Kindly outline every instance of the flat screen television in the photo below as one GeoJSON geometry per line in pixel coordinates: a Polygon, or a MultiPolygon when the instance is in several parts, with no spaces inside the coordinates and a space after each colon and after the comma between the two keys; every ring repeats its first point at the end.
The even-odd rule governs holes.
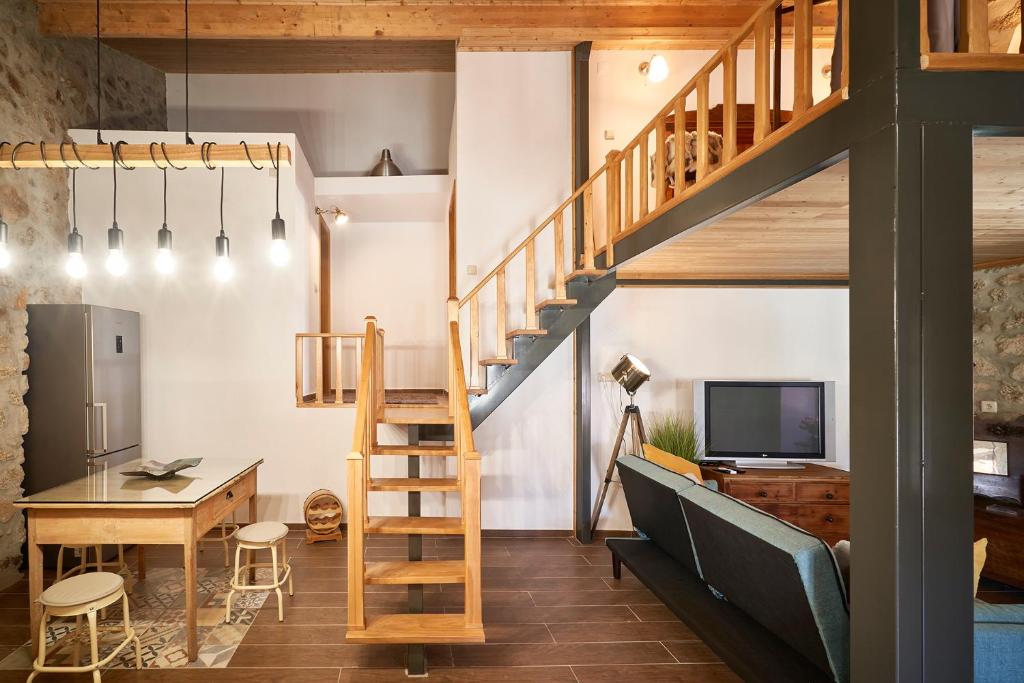
{"type": "Polygon", "coordinates": [[[736,461],[738,466],[755,467],[801,467],[796,461],[835,462],[834,406],[835,402],[834,381],[755,381],[699,380],[694,382],[694,418],[703,435],[706,461],[736,461]]]}

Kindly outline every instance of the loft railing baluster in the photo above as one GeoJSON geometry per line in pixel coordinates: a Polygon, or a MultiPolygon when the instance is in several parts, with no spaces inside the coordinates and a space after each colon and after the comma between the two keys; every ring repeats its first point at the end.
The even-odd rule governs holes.
{"type": "Polygon", "coordinates": [[[506,331],[507,302],[506,285],[506,270],[503,268],[498,271],[496,278],[496,358],[503,359],[507,357],[506,331]]]}
{"type": "Polygon", "coordinates": [[[723,136],[722,165],[726,164],[736,156],[737,150],[737,79],[736,64],[737,50],[735,45],[731,45],[724,55],[723,66],[723,136]]]}
{"type": "Polygon", "coordinates": [[[793,116],[795,117],[803,113],[813,105],[812,80],[812,42],[813,8],[812,0],[794,0],[794,85],[793,116]]]}
{"type": "Polygon", "coordinates": [[[696,177],[698,181],[704,178],[709,170],[709,78],[706,73],[697,83],[697,125],[696,136],[697,162],[696,177]]]}
{"type": "Polygon", "coordinates": [[[754,96],[754,128],[753,141],[755,145],[765,138],[770,132],[770,75],[771,17],[769,13],[762,13],[756,20],[754,28],[754,77],[755,81],[754,96]]]}
{"type": "Polygon", "coordinates": [[[656,124],[655,131],[655,140],[656,148],[654,156],[654,161],[655,167],[654,171],[655,193],[655,209],[659,208],[666,200],[666,169],[665,165],[666,149],[666,135],[665,116],[659,113],[656,124]]]}
{"type": "Polygon", "coordinates": [[[479,378],[479,361],[480,327],[479,322],[480,312],[478,295],[474,295],[470,301],[470,385],[473,387],[480,387],[479,378]]]}
{"type": "Polygon", "coordinates": [[[625,176],[624,189],[624,208],[623,229],[627,230],[633,225],[633,196],[634,192],[633,177],[633,158],[634,148],[630,147],[626,150],[624,157],[624,172],[625,176]]]}
{"type": "Polygon", "coordinates": [[[334,355],[335,393],[335,404],[340,405],[344,404],[343,371],[342,361],[343,353],[343,337],[337,336],[333,338],[334,346],[334,355]]]}
{"type": "Polygon", "coordinates": [[[563,213],[558,213],[554,219],[554,247],[555,251],[554,258],[554,280],[555,298],[560,299],[566,298],[564,258],[564,226],[563,213]]]}
{"type": "Polygon", "coordinates": [[[535,240],[530,240],[526,247],[526,255],[525,259],[526,265],[526,304],[525,308],[526,328],[531,330],[537,328],[536,296],[536,267],[535,244],[535,240]]]}
{"type": "Polygon", "coordinates": [[[593,186],[589,185],[584,191],[584,195],[583,210],[584,214],[583,253],[583,269],[595,269],[595,258],[593,215],[593,186]]]}
{"type": "Polygon", "coordinates": [[[641,135],[639,143],[638,156],[639,198],[639,218],[643,218],[649,213],[649,204],[648,189],[650,181],[648,143],[649,131],[645,130],[641,135]]]}

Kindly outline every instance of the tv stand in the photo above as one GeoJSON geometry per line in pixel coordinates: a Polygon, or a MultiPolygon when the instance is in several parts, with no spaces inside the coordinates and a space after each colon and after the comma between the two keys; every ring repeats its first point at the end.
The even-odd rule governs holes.
{"type": "Polygon", "coordinates": [[[804,529],[833,545],[840,540],[849,539],[849,475],[846,471],[810,463],[800,470],[752,469],[740,474],[726,474],[715,471],[713,462],[702,465],[702,474],[705,480],[715,480],[720,491],[804,529]]]}
{"type": "Polygon", "coordinates": [[[735,460],[735,466],[740,469],[760,469],[783,470],[801,470],[806,469],[806,464],[799,462],[790,462],[768,461],[756,459],[742,460],[735,460]]]}

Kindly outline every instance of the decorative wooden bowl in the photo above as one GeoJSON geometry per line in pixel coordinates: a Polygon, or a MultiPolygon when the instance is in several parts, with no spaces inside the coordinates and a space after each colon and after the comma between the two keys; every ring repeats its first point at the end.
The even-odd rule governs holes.
{"type": "Polygon", "coordinates": [[[340,529],[343,516],[343,506],[339,498],[332,491],[325,489],[318,489],[309,495],[304,503],[304,516],[307,527],[306,532],[307,544],[330,540],[340,540],[343,536],[340,529]]]}

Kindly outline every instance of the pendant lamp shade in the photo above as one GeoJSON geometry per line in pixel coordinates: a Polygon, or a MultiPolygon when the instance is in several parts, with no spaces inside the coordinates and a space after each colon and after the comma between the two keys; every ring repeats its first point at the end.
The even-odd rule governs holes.
{"type": "Polygon", "coordinates": [[[393,160],[389,149],[386,148],[382,150],[381,157],[377,164],[371,170],[369,176],[402,176],[403,174],[401,170],[393,160]]]}

